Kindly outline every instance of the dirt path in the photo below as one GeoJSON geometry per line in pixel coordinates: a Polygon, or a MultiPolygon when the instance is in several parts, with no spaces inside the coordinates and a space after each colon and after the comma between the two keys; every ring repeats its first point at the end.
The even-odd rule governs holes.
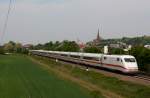
{"type": "Polygon", "coordinates": [[[39,64],[37,65],[42,65],[40,67],[48,71],[49,72],[53,72],[59,76],[60,77],[64,79],[66,79],[78,84],[79,85],[89,90],[90,91],[96,91],[101,92],[102,95],[107,98],[123,98],[123,97],[119,95],[104,89],[100,88],[93,84],[86,81],[84,81],[80,79],[76,78],[71,75],[61,71],[55,68],[52,68],[49,66],[48,65],[36,60],[36,59],[29,57],[29,59],[33,62],[39,64]]]}

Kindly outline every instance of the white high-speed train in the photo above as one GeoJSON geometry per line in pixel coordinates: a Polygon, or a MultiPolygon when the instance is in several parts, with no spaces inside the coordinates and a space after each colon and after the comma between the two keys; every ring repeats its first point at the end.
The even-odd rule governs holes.
{"type": "Polygon", "coordinates": [[[67,52],[53,51],[37,50],[30,50],[30,54],[42,56],[54,58],[62,60],[69,61],[82,64],[86,64],[92,66],[100,67],[116,70],[120,71],[124,73],[137,73],[138,71],[138,67],[135,57],[134,57],[130,55],[107,55],[103,54],[89,53],[73,52],[67,52]]]}

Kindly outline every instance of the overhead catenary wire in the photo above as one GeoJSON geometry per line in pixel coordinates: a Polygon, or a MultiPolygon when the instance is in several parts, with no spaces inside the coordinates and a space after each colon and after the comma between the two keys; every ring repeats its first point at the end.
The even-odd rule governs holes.
{"type": "Polygon", "coordinates": [[[12,5],[12,0],[9,0],[9,4],[7,12],[5,21],[4,22],[4,26],[2,30],[2,33],[0,37],[1,37],[0,42],[0,44],[1,46],[4,38],[4,34],[5,35],[8,23],[8,21],[11,9],[12,5]]]}

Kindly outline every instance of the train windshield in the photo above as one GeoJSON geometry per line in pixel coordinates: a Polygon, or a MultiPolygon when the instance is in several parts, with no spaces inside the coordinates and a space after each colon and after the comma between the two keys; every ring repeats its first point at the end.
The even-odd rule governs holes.
{"type": "Polygon", "coordinates": [[[124,58],[125,62],[135,62],[137,61],[133,58],[124,58]]]}

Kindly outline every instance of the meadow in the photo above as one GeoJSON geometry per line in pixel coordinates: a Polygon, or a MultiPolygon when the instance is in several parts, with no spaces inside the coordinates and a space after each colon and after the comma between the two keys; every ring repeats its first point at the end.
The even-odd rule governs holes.
{"type": "Polygon", "coordinates": [[[52,72],[48,72],[42,68],[37,64],[28,59],[28,57],[27,56],[19,55],[0,55],[0,98],[92,98],[92,97],[89,92],[83,89],[83,88],[76,84],[65,80],[59,77],[52,72]]]}

